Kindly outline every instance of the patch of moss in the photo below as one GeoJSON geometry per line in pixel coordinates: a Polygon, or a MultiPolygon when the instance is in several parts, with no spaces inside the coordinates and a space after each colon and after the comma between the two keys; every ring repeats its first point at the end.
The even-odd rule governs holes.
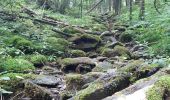
{"type": "Polygon", "coordinates": [[[75,63],[75,60],[71,58],[65,58],[61,60],[60,63],[67,66],[67,65],[71,65],[75,63]]]}
{"type": "Polygon", "coordinates": [[[20,73],[24,72],[28,72],[31,71],[35,69],[32,63],[26,60],[22,59],[16,59],[10,58],[8,59],[7,59],[3,61],[0,62],[0,70],[2,71],[17,72],[22,72],[20,73]]]}
{"type": "Polygon", "coordinates": [[[109,57],[114,55],[111,53],[113,53],[113,49],[107,48],[101,48],[100,52],[101,51],[102,51],[102,55],[105,56],[109,57]]]}
{"type": "Polygon", "coordinates": [[[103,83],[97,82],[94,84],[90,84],[87,88],[80,91],[78,93],[74,98],[73,96],[74,100],[87,100],[87,99],[89,96],[90,95],[96,91],[97,89],[101,89],[103,87],[103,83]]]}
{"type": "Polygon", "coordinates": [[[91,49],[95,49],[100,43],[101,40],[99,36],[86,34],[81,34],[83,35],[75,35],[74,37],[70,38],[70,41],[73,42],[74,45],[71,47],[85,51],[90,51],[91,49]]]}
{"type": "Polygon", "coordinates": [[[46,51],[45,52],[49,54],[54,54],[54,53],[58,54],[63,53],[68,50],[68,48],[69,42],[67,40],[60,38],[52,37],[48,37],[46,40],[47,44],[46,47],[46,51]]]}
{"type": "Polygon", "coordinates": [[[106,48],[103,50],[102,55],[109,57],[120,56],[126,57],[128,59],[132,58],[132,53],[126,48],[122,46],[117,45],[117,46],[114,47],[114,49],[106,48]]]}
{"type": "Polygon", "coordinates": [[[139,60],[136,60],[129,62],[129,64],[128,64],[124,67],[120,69],[119,70],[119,71],[124,72],[131,73],[131,75],[132,75],[130,79],[132,83],[139,79],[148,77],[156,73],[160,68],[158,65],[159,64],[147,64],[143,62],[145,61],[139,60]]]}
{"type": "Polygon", "coordinates": [[[39,54],[37,55],[32,55],[30,59],[30,63],[31,62],[35,65],[43,64],[47,62],[47,60],[46,56],[39,54]]]}
{"type": "Polygon", "coordinates": [[[17,36],[13,36],[12,38],[9,39],[11,40],[7,40],[6,43],[10,45],[12,45],[16,48],[19,49],[25,53],[31,53],[33,50],[34,46],[32,42],[20,36],[16,35],[17,36]]]}
{"type": "Polygon", "coordinates": [[[126,48],[122,46],[115,46],[114,48],[114,52],[117,52],[118,54],[118,55],[127,57],[127,58],[131,57],[131,55],[130,51],[126,48]]]}
{"type": "Polygon", "coordinates": [[[72,50],[70,51],[71,57],[85,57],[86,55],[86,53],[84,51],[80,50],[72,50]]]}
{"type": "Polygon", "coordinates": [[[134,72],[132,71],[136,70],[136,68],[140,67],[144,62],[140,60],[133,60],[129,62],[126,66],[121,69],[120,70],[124,72],[134,72]]]}
{"type": "Polygon", "coordinates": [[[150,90],[149,88],[149,91],[147,93],[147,100],[164,100],[166,96],[167,95],[168,96],[170,96],[166,94],[168,91],[170,94],[170,76],[168,75],[164,76],[160,77],[160,78],[150,90]]]}

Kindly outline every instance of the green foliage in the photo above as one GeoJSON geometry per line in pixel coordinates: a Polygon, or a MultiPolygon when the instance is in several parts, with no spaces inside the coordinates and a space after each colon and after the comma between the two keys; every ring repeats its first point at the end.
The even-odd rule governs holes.
{"type": "Polygon", "coordinates": [[[0,71],[4,71],[15,72],[27,72],[31,71],[35,69],[33,65],[33,64],[26,60],[21,59],[7,58],[6,60],[2,60],[0,63],[0,71]]]}
{"type": "Polygon", "coordinates": [[[43,55],[37,54],[39,55],[31,55],[30,61],[34,64],[36,65],[37,64],[45,64],[43,63],[47,62],[47,58],[43,55]]]}
{"type": "Polygon", "coordinates": [[[20,50],[13,47],[8,47],[4,48],[0,48],[0,56],[1,58],[12,57],[18,56],[23,54],[24,53],[20,50]]]}

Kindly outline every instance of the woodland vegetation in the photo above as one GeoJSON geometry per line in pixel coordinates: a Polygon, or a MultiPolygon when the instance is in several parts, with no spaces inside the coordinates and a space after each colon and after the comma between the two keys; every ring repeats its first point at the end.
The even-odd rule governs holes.
{"type": "Polygon", "coordinates": [[[170,0],[0,0],[0,100],[121,100],[170,100],[170,0]]]}

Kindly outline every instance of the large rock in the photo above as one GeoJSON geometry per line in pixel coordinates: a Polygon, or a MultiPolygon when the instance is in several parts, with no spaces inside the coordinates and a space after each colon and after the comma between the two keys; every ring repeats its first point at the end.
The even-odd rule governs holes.
{"type": "Polygon", "coordinates": [[[152,78],[154,79],[146,79],[148,80],[144,79],[140,80],[140,82],[138,82],[132,85],[125,89],[121,90],[121,91],[114,94],[113,95],[103,99],[104,100],[134,100],[132,99],[139,100],[147,100],[146,95],[147,95],[146,92],[147,91],[152,87],[153,87],[153,84],[158,80],[156,79],[152,78]]]}
{"type": "Polygon", "coordinates": [[[85,85],[86,87],[86,83],[87,84],[94,81],[101,76],[105,74],[101,72],[90,72],[88,73],[83,75],[81,74],[75,74],[71,73],[66,75],[65,78],[66,82],[66,86],[67,90],[72,91],[72,93],[76,92],[77,90],[81,90],[85,85]]]}
{"type": "Polygon", "coordinates": [[[170,100],[170,75],[166,75],[159,77],[159,80],[155,83],[153,87],[147,91],[147,100],[170,100]]]}
{"type": "MultiPolygon", "coordinates": [[[[22,99],[26,98],[30,98],[32,100],[38,100],[36,99],[45,100],[59,100],[60,98],[60,97],[59,93],[55,93],[55,94],[50,91],[49,89],[45,88],[33,83],[34,82],[28,81],[24,81],[24,87],[23,91],[25,92],[21,92],[22,97],[20,98],[22,99]]],[[[18,95],[17,97],[21,95],[15,94],[18,95]]],[[[16,100],[19,98],[15,98],[16,100]]]]}
{"type": "Polygon", "coordinates": [[[110,69],[113,69],[114,68],[112,64],[106,61],[102,61],[104,62],[99,62],[95,65],[97,66],[91,71],[96,72],[105,72],[110,69]]]}
{"type": "Polygon", "coordinates": [[[60,63],[62,71],[67,72],[78,72],[81,71],[79,72],[86,70],[88,71],[94,68],[95,66],[95,61],[94,60],[87,57],[80,57],[76,58],[66,58],[61,60],[60,63]]]}
{"type": "Polygon", "coordinates": [[[118,46],[116,46],[112,49],[108,48],[104,48],[102,54],[103,56],[110,57],[121,56],[129,58],[132,58],[133,56],[131,52],[126,48],[122,46],[116,45],[118,46]]]}
{"type": "Polygon", "coordinates": [[[128,83],[129,77],[129,75],[121,73],[114,73],[116,74],[106,75],[105,75],[101,78],[92,83],[86,88],[78,92],[73,98],[69,99],[70,100],[100,100],[105,97],[112,94],[113,93],[122,89],[128,86],[129,82],[128,83]]]}
{"type": "Polygon", "coordinates": [[[135,81],[136,80],[147,77],[151,75],[152,75],[159,70],[159,66],[148,65],[143,63],[141,62],[143,61],[133,61],[133,62],[126,66],[117,70],[118,71],[114,71],[103,76],[102,76],[92,83],[86,88],[80,91],[73,97],[69,100],[100,100],[117,92],[125,88],[135,81]]]}
{"type": "Polygon", "coordinates": [[[99,37],[95,35],[83,34],[83,35],[73,37],[73,38],[69,40],[71,40],[73,44],[72,47],[76,49],[84,50],[85,51],[89,51],[96,48],[99,44],[101,40],[100,37],[99,37]]]}
{"type": "Polygon", "coordinates": [[[47,76],[41,75],[43,76],[40,76],[36,78],[33,80],[32,81],[33,83],[43,86],[47,86],[51,87],[54,86],[59,85],[61,81],[59,80],[61,79],[53,76],[47,76]]]}

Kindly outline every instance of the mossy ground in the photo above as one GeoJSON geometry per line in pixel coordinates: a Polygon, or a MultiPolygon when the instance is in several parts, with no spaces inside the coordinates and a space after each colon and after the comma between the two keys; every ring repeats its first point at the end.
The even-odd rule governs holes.
{"type": "Polygon", "coordinates": [[[0,62],[0,68],[1,72],[4,71],[15,72],[18,73],[16,72],[21,72],[21,73],[33,71],[35,69],[34,65],[30,62],[26,60],[22,59],[19,59],[9,58],[0,62]]]}

